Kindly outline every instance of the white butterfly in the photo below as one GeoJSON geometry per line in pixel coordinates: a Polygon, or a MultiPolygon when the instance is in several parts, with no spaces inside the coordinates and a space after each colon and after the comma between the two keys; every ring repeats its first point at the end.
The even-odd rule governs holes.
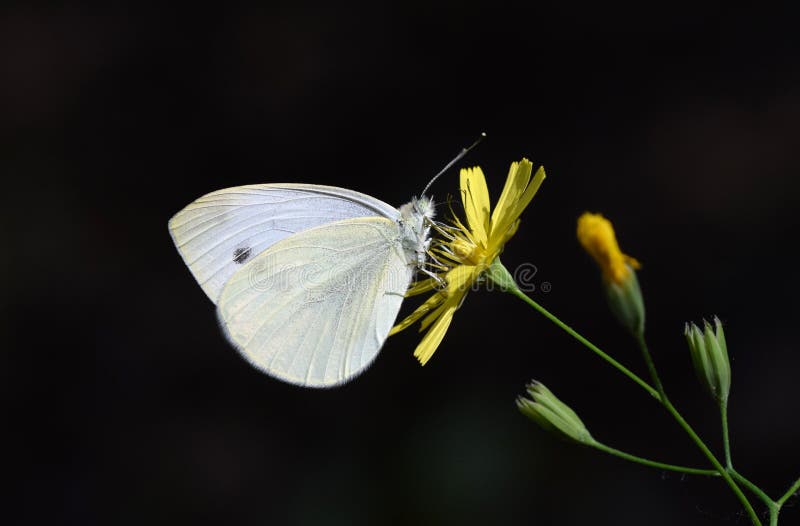
{"type": "Polygon", "coordinates": [[[390,332],[416,269],[432,275],[425,267],[435,206],[426,193],[433,182],[481,141],[483,134],[471,146],[465,148],[428,183],[421,195],[398,209],[367,195],[338,187],[303,184],[266,184],[235,187],[212,192],[189,204],[168,222],[172,239],[196,280],[217,307],[218,318],[228,340],[257,368],[283,381],[310,387],[326,387],[344,383],[361,373],[375,359],[390,332]]]}
{"type": "Polygon", "coordinates": [[[218,318],[229,341],[256,367],[270,375],[291,383],[313,387],[333,386],[352,379],[372,363],[388,336],[416,268],[423,268],[430,242],[430,224],[435,208],[429,197],[416,198],[398,209],[367,195],[342,188],[304,184],[263,184],[229,188],[207,194],[187,206],[169,221],[169,230],[181,256],[209,298],[217,305],[218,318]]]}

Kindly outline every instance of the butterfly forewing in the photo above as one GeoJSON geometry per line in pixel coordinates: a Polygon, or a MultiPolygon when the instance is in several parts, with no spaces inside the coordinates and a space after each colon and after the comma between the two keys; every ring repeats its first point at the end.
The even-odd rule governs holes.
{"type": "Polygon", "coordinates": [[[196,200],[174,216],[169,223],[169,229],[178,250],[194,276],[210,299],[216,304],[224,284],[246,263],[277,242],[291,235],[325,224],[349,218],[377,216],[396,220],[398,213],[395,208],[375,198],[353,191],[336,187],[296,184],[264,184],[235,187],[210,193],[196,200]]]}

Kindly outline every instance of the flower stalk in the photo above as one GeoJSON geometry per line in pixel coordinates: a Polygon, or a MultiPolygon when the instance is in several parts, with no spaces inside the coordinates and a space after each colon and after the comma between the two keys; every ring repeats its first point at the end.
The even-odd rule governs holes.
{"type": "Polygon", "coordinates": [[[637,342],[650,377],[648,382],[603,351],[522,291],[499,258],[503,248],[519,227],[520,216],[538,190],[546,175],[541,167],[534,173],[530,162],[525,159],[512,164],[501,196],[492,211],[485,179],[480,168],[461,170],[461,199],[466,218],[463,222],[453,215],[449,224],[433,225],[440,237],[430,249],[432,270],[426,272],[431,278],[415,284],[406,295],[412,295],[430,291],[435,292],[409,316],[392,329],[391,335],[421,320],[420,330],[427,332],[414,353],[423,365],[429,360],[441,341],[470,288],[475,284],[487,283],[522,300],[655,398],[691,439],[713,468],[695,468],[659,462],[615,449],[596,440],[575,412],[541,383],[533,382],[526,387],[526,394],[516,400],[519,410],[543,428],[563,438],[645,466],[682,473],[721,477],[739,501],[754,525],[761,526],[761,521],[742,488],[751,492],[767,506],[771,526],[776,526],[780,509],[800,488],[799,479],[777,500],[773,500],[762,490],[734,469],[731,455],[727,409],[731,375],[725,335],[720,321],[704,322],[702,331],[696,324],[686,324],[685,335],[697,376],[717,403],[720,412],[724,457],[724,466],[667,397],[645,338],[645,304],[636,272],[641,266],[637,260],[621,251],[612,224],[600,214],[585,213],[578,219],[577,236],[581,244],[598,265],[607,302],[615,317],[637,342]]]}
{"type": "MultiPolygon", "coordinates": [[[[539,312],[619,371],[646,390],[649,394],[659,401],[662,405],[688,435],[731,489],[744,508],[754,525],[761,526],[762,524],[751,504],[729,472],[725,468],[683,417],[667,398],[637,375],[612,358],[547,310],[521,291],[516,285],[512,286],[513,280],[507,270],[494,269],[494,274],[507,274],[508,278],[502,277],[503,290],[516,296],[539,312]]],[[[498,259],[495,265],[501,265],[498,259]]],[[[645,354],[649,356],[649,351],[645,354]]]]}

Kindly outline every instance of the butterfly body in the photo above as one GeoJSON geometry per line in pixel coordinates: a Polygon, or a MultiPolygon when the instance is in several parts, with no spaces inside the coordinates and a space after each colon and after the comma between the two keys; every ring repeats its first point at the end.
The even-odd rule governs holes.
{"type": "Polygon", "coordinates": [[[398,222],[401,230],[402,244],[410,261],[418,268],[423,268],[427,257],[427,253],[430,246],[430,225],[435,214],[435,208],[431,199],[425,196],[414,198],[410,202],[403,205],[399,208],[400,218],[398,222]]]}

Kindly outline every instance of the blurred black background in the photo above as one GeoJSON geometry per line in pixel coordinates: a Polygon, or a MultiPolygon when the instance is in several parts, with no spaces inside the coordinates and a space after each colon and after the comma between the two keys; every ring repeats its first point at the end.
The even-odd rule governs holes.
{"type": "MultiPolygon", "coordinates": [[[[139,7],[5,7],[0,16],[0,167],[3,178],[2,333],[7,479],[15,486],[3,515],[11,524],[199,524],[746,524],[738,503],[721,481],[660,473],[557,440],[518,414],[513,401],[532,377],[541,380],[579,413],[595,437],[620,449],[670,462],[701,466],[704,459],[653,400],[512,296],[482,291],[469,296],[432,361],[422,369],[411,355],[419,338],[413,329],[390,339],[370,371],[341,388],[311,391],[280,383],[254,370],[222,339],[211,304],[185,268],[166,231],[170,216],[207,191],[246,183],[301,182],[346,186],[400,206],[482,130],[489,138],[459,166],[481,164],[496,199],[511,162],[525,156],[546,167],[549,176],[503,256],[506,266],[536,265],[534,297],[616,357],[644,375],[637,351],[606,310],[596,268],[574,240],[575,219],[585,209],[602,212],[614,220],[623,249],[641,260],[651,347],[671,398],[718,452],[717,411],[695,380],[682,334],[683,322],[717,314],[724,320],[734,366],[730,415],[735,464],[775,497],[800,473],[797,379],[800,357],[796,334],[800,282],[796,268],[800,159],[800,50],[795,12],[678,5],[616,8],[600,3],[526,3],[522,10],[496,2],[414,2],[321,7],[286,2],[256,9],[193,5],[189,10],[139,7]]],[[[457,169],[432,188],[438,199],[457,193],[457,169]]],[[[782,525],[800,522],[797,500],[782,513],[782,525]]]]}

